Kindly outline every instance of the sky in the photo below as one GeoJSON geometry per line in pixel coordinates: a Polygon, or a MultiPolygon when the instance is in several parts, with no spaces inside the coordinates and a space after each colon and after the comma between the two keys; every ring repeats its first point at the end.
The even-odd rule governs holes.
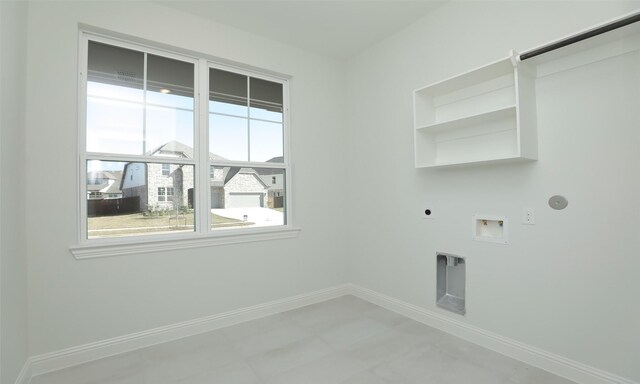
{"type": "MultiPolygon", "coordinates": [[[[147,100],[146,117],[144,106],[144,90],[90,81],[87,84],[87,152],[99,152],[117,154],[141,155],[170,141],[175,140],[193,147],[194,127],[193,98],[173,94],[147,91],[146,96],[147,100]]],[[[275,157],[283,155],[282,113],[268,111],[263,109],[209,101],[209,151],[230,160],[263,162],[275,157]],[[249,113],[253,119],[247,119],[249,113]]],[[[87,170],[114,170],[121,169],[124,163],[118,162],[90,162],[87,170]]]]}

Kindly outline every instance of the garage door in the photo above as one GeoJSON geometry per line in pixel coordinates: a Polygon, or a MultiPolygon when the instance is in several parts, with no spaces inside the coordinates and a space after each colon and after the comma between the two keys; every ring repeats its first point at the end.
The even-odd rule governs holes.
{"type": "Polygon", "coordinates": [[[211,191],[211,208],[223,208],[222,203],[222,193],[219,191],[211,191]]]}
{"type": "Polygon", "coordinates": [[[231,193],[226,205],[226,208],[253,207],[262,207],[263,194],[241,193],[231,193]]]}

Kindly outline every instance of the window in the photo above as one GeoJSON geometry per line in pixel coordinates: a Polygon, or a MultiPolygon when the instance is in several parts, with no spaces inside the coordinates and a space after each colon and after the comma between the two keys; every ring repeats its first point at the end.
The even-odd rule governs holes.
{"type": "Polygon", "coordinates": [[[285,144],[287,136],[286,80],[238,68],[221,65],[193,54],[170,52],[83,33],[81,63],[82,134],[81,145],[81,196],[86,196],[81,205],[82,242],[102,238],[154,235],[158,236],[218,233],[234,229],[243,233],[253,233],[247,228],[289,226],[286,198],[289,170],[289,162],[285,144]],[[97,206],[94,200],[103,198],[103,192],[114,201],[97,206]]]}
{"type": "Polygon", "coordinates": [[[102,199],[102,193],[97,191],[90,191],[88,197],[90,199],[102,199]]]}
{"type": "Polygon", "coordinates": [[[158,190],[158,201],[161,202],[166,202],[173,201],[173,188],[171,187],[159,187],[158,190]]]}
{"type": "Polygon", "coordinates": [[[215,230],[251,226],[270,226],[287,224],[283,204],[275,204],[268,198],[274,193],[275,188],[284,193],[284,186],[275,186],[271,181],[274,174],[286,174],[286,168],[284,160],[284,91],[282,83],[254,77],[217,68],[209,68],[209,148],[213,173],[211,180],[211,208],[215,216],[211,223],[211,228],[215,230]]]}

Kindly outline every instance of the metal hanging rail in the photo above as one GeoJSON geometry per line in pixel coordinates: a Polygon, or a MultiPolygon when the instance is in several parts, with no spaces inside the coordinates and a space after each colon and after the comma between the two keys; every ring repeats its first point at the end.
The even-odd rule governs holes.
{"type": "Polygon", "coordinates": [[[640,21],[640,13],[637,13],[630,16],[612,22],[574,36],[569,37],[536,49],[520,54],[519,59],[523,61],[543,54],[593,37],[640,21]]]}

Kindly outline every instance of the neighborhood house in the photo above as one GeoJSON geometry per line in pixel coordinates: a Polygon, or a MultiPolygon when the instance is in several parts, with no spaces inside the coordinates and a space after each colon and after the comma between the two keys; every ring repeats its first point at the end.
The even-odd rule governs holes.
{"type": "MultiPolygon", "coordinates": [[[[141,211],[157,209],[173,209],[183,207],[194,208],[194,167],[190,165],[131,162],[124,166],[120,188],[122,197],[126,198],[139,197],[141,211]]],[[[230,208],[251,207],[278,208],[283,207],[284,183],[283,174],[280,170],[231,167],[216,167],[212,166],[210,170],[211,182],[211,208],[230,208]]],[[[177,141],[171,141],[150,152],[150,156],[175,157],[193,159],[193,148],[177,141]]],[[[210,160],[224,160],[224,158],[210,153],[210,160]]],[[[271,159],[271,162],[282,162],[282,157],[271,159]]]]}

